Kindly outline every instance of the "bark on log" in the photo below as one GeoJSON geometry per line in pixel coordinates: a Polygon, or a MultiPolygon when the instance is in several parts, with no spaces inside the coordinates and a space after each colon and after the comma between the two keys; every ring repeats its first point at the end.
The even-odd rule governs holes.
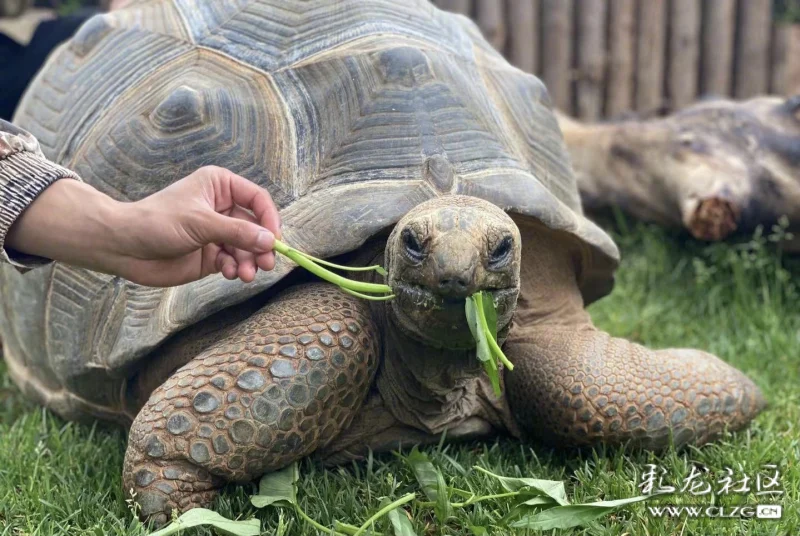
{"type": "Polygon", "coordinates": [[[578,116],[583,119],[594,121],[602,115],[603,91],[605,68],[606,0],[577,0],[577,28],[576,32],[577,42],[576,96],[578,116]]]}
{"type": "Polygon", "coordinates": [[[772,67],[770,93],[790,96],[800,93],[800,24],[782,23],[774,24],[772,55],[772,67]]]}
{"type": "Polygon", "coordinates": [[[699,55],[700,49],[699,43],[701,15],[701,5],[695,0],[672,0],[670,7],[670,21],[668,76],[667,83],[670,110],[677,110],[693,102],[698,94],[699,55]]]}
{"type": "Polygon", "coordinates": [[[572,22],[573,4],[572,0],[542,0],[542,69],[542,78],[556,107],[567,113],[573,114],[571,103],[572,99],[571,87],[572,75],[572,41],[573,33],[572,22]]]}
{"type": "Polygon", "coordinates": [[[471,15],[471,7],[472,3],[471,0],[434,0],[434,3],[439,7],[444,10],[469,16],[471,15]]]}
{"type": "Polygon", "coordinates": [[[536,73],[538,68],[539,36],[538,28],[539,18],[539,0],[508,0],[508,24],[509,32],[508,55],[511,62],[522,70],[531,73],[536,73]]]}
{"type": "Polygon", "coordinates": [[[646,115],[658,110],[664,105],[663,89],[664,81],[665,47],[666,34],[665,29],[665,22],[667,14],[667,5],[666,0],[639,0],[636,66],[636,110],[646,115]]]}
{"type": "Polygon", "coordinates": [[[630,110],[633,104],[634,62],[634,48],[636,4],[634,0],[610,0],[609,4],[608,35],[609,40],[607,68],[605,116],[612,117],[630,110]]]}
{"type": "Polygon", "coordinates": [[[704,6],[702,28],[702,42],[700,90],[702,95],[710,95],[727,96],[731,95],[732,87],[735,30],[736,26],[736,0],[704,0],[704,6]]]}
{"type": "Polygon", "coordinates": [[[475,15],[475,19],[485,38],[498,51],[503,53],[506,39],[506,31],[504,18],[505,4],[504,0],[477,0],[475,15]]]}
{"type": "Polygon", "coordinates": [[[747,0],[739,3],[738,23],[739,27],[738,41],[736,51],[735,82],[734,95],[738,98],[745,98],[764,93],[768,90],[768,78],[770,47],[771,13],[772,0],[747,0]]]}

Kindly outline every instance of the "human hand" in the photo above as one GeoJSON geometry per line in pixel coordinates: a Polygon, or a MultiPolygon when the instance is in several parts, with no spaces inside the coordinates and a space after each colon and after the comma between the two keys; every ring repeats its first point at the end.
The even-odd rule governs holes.
{"type": "Polygon", "coordinates": [[[136,283],[152,286],[173,286],[199,279],[219,271],[228,279],[253,280],[258,269],[267,270],[274,268],[275,258],[272,251],[275,235],[280,236],[280,218],[274,203],[266,190],[222,168],[210,166],[202,168],[151,196],[135,202],[118,202],[83,183],[68,179],[59,180],[42,192],[11,228],[5,242],[8,246],[21,251],[121,276],[136,283]]]}

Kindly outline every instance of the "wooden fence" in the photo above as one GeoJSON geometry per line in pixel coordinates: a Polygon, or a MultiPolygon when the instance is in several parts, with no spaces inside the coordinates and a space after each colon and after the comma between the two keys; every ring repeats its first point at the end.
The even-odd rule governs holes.
{"type": "Polygon", "coordinates": [[[789,95],[800,93],[800,25],[773,21],[771,0],[433,0],[440,8],[472,16],[490,42],[518,67],[538,75],[546,84],[557,107],[581,118],[592,119],[617,116],[631,110],[646,115],[680,108],[705,95],[721,95],[742,98],[768,93],[789,95]]]}

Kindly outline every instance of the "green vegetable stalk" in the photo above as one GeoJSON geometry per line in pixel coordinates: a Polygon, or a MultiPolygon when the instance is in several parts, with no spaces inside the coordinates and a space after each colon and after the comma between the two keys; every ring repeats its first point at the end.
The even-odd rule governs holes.
{"type": "Polygon", "coordinates": [[[306,254],[276,239],[274,243],[274,250],[286,256],[300,266],[321,278],[339,286],[343,291],[361,298],[372,300],[389,300],[395,297],[389,285],[355,281],[341,276],[320,265],[325,265],[337,269],[353,271],[366,271],[373,270],[382,275],[386,275],[386,271],[380,266],[358,267],[349,267],[335,264],[306,254]]]}
{"type": "Polygon", "coordinates": [[[499,381],[499,362],[509,370],[513,370],[513,365],[504,354],[497,342],[497,316],[491,294],[480,291],[467,298],[465,309],[468,322],[471,332],[476,341],[478,359],[482,362],[486,372],[490,379],[495,395],[500,397],[501,391],[499,381]]]}

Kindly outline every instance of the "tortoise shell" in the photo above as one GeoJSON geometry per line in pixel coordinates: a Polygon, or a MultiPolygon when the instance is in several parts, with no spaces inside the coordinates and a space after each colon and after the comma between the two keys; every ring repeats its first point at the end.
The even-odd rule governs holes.
{"type": "MultiPolygon", "coordinates": [[[[91,19],[52,55],[25,95],[14,121],[37,137],[47,157],[77,171],[86,182],[118,199],[139,200],[207,164],[223,166],[266,187],[280,207],[286,242],[317,257],[329,257],[355,250],[373,235],[397,222],[410,208],[434,196],[456,193],[481,197],[512,213],[538,220],[581,241],[581,288],[587,304],[610,291],[619,253],[611,238],[584,217],[570,163],[545,87],[536,77],[512,67],[484,40],[476,26],[465,17],[444,12],[425,1],[367,0],[286,2],[282,0],[152,0],[91,19]]],[[[276,268],[247,285],[215,276],[176,288],[147,288],[110,276],[56,264],[21,275],[3,266],[4,339],[12,373],[18,380],[31,370],[39,392],[64,388],[78,394],[89,392],[103,406],[119,394],[104,393],[92,370],[119,377],[129,374],[153,348],[181,329],[264,291],[289,273],[295,266],[279,256],[276,268]]]]}

